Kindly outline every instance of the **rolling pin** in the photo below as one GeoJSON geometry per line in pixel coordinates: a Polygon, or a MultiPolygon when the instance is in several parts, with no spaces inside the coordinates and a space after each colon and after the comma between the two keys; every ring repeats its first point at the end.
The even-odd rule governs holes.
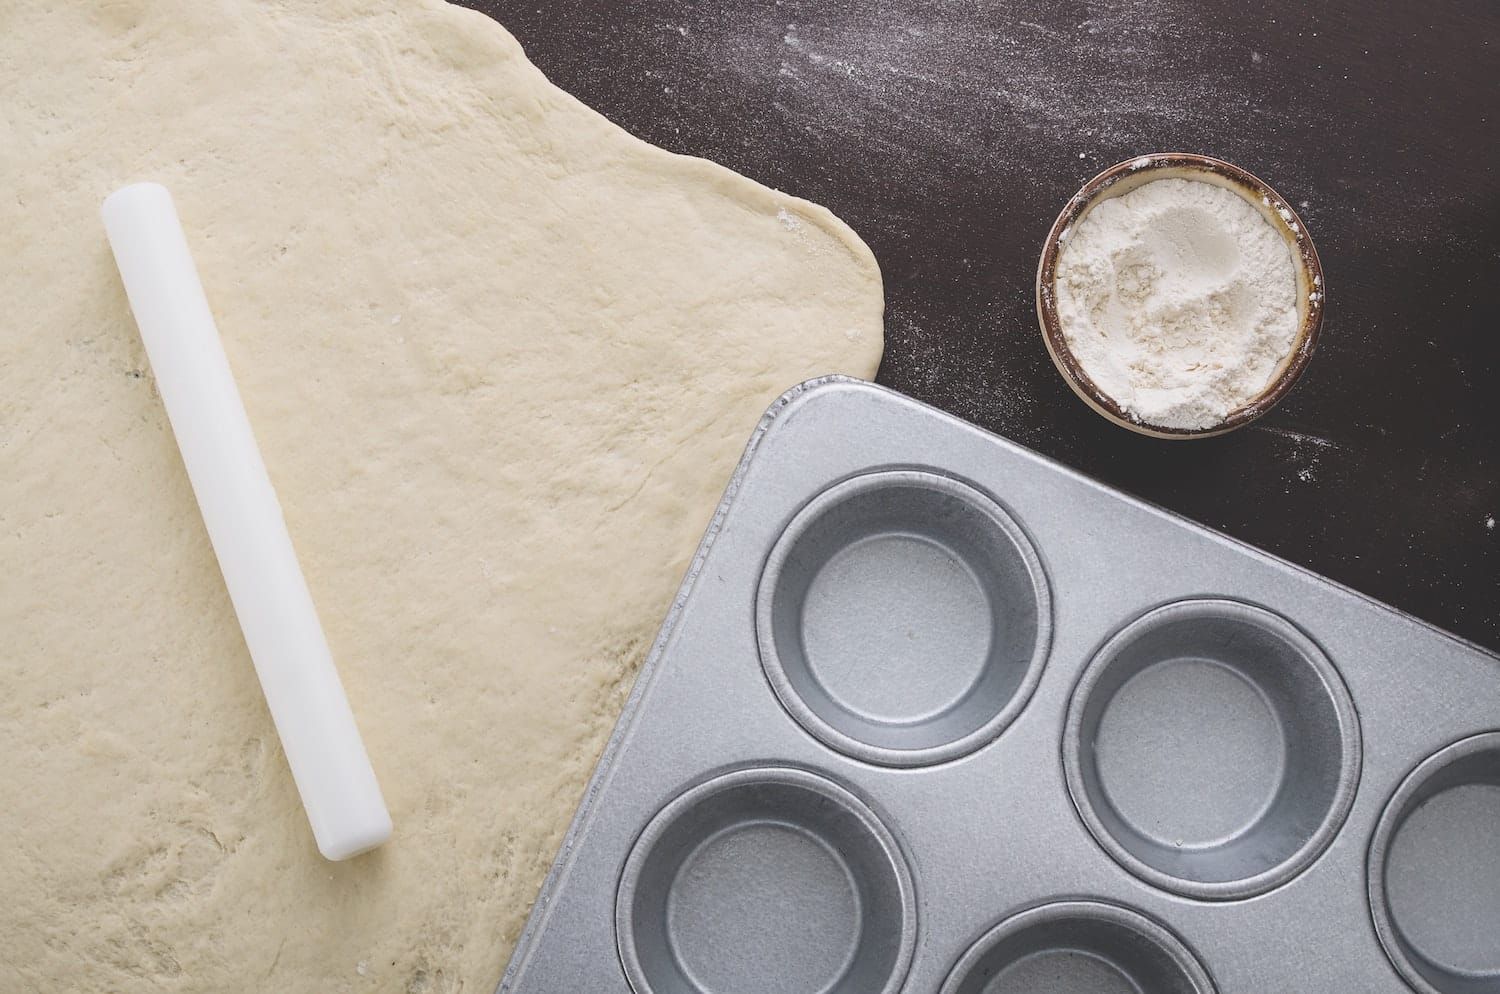
{"type": "Polygon", "coordinates": [[[140,183],[121,188],[106,198],[101,211],[108,239],[219,566],[318,847],[327,860],[343,860],[382,844],[392,833],[392,823],[304,579],[278,501],[256,443],[169,192],[160,184],[140,183]]]}

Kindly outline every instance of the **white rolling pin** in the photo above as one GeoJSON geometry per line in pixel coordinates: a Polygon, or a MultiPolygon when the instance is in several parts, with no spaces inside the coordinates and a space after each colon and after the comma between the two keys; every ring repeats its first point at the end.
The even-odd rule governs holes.
{"type": "Polygon", "coordinates": [[[216,557],[320,852],[329,860],[344,860],[388,840],[393,826],[336,669],[224,352],[170,194],[161,184],[141,183],[122,188],[106,198],[101,211],[108,238],[216,557]]]}

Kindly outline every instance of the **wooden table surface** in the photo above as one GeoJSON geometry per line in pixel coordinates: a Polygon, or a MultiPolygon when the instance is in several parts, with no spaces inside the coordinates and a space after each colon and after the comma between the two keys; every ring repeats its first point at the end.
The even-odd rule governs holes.
{"type": "Polygon", "coordinates": [[[1479,0],[1335,0],[1315,5],[1286,0],[1147,0],[1019,2],[948,0],[778,0],[708,3],[685,0],[468,0],[506,25],[551,80],[644,139],[675,151],[708,157],[762,182],[829,206],[871,245],[885,275],[887,348],[878,381],[1478,642],[1500,649],[1500,154],[1500,5],[1479,0]],[[1314,237],[1326,271],[1328,303],[1320,348],[1296,390],[1261,423],[1219,439],[1174,443],[1145,439],[1106,423],[1072,395],[1050,363],[1037,330],[1032,289],[1040,244],[1057,211],[1085,179],[1116,161],[1159,149],[1205,152],[1250,168],[1297,206],[1314,237]]]}

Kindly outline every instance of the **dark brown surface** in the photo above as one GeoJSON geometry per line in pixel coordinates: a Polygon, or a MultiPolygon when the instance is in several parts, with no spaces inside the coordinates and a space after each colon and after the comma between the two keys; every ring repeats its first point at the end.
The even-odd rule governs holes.
{"type": "Polygon", "coordinates": [[[830,206],[870,243],[886,276],[887,348],[878,381],[1486,645],[1500,648],[1500,199],[1500,5],[1479,0],[1392,3],[1205,0],[1019,3],[918,0],[740,2],[553,0],[546,4],[470,0],[510,28],[548,77],[635,134],[671,150],[708,157],[760,181],[830,206]],[[1062,205],[1087,177],[1121,158],[1156,150],[1196,151],[1230,160],[1261,176],[1299,208],[1318,244],[1328,283],[1328,311],[1317,353],[1295,391],[1260,423],[1221,438],[1179,443],[1140,438],[1103,420],[1072,395],[1049,361],[1037,329],[1032,290],[1041,240],[1062,205]]]}

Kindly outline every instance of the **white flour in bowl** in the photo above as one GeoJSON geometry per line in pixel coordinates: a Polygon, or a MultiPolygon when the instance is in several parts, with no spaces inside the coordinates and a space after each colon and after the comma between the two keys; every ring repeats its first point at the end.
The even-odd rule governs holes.
{"type": "Polygon", "coordinates": [[[1135,420],[1162,428],[1209,429],[1263,392],[1295,345],[1299,329],[1296,265],[1290,244],[1254,206],[1232,190],[1205,182],[1172,178],[1150,181],[1127,193],[1101,201],[1060,239],[1056,273],[1056,309],[1067,345],[1097,387],[1135,420]]]}

